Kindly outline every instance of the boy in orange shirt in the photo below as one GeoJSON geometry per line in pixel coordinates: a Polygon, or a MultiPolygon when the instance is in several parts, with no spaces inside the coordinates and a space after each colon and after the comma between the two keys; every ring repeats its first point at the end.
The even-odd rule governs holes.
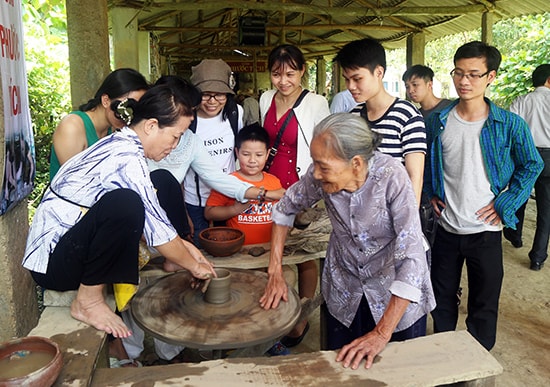
{"type": "MultiPolygon", "coordinates": [[[[258,199],[243,203],[212,190],[205,207],[205,218],[210,221],[226,221],[227,226],[242,230],[245,235],[244,245],[257,244],[270,242],[271,238],[272,220],[271,215],[273,206],[277,201],[265,201],[265,192],[270,191],[280,191],[280,198],[284,194],[284,190],[279,179],[273,175],[263,171],[265,165],[268,158],[269,136],[266,129],[255,123],[244,127],[239,131],[235,139],[235,150],[240,168],[232,174],[236,177],[261,189],[258,199]]],[[[277,342],[267,353],[272,356],[287,355],[291,352],[281,342],[277,342]]]]}
{"type": "Polygon", "coordinates": [[[264,243],[270,242],[271,236],[272,221],[271,216],[272,208],[276,201],[265,201],[265,192],[281,190],[281,195],[285,192],[278,178],[268,173],[263,171],[265,165],[268,158],[269,136],[266,130],[256,123],[244,127],[238,133],[235,139],[235,151],[241,168],[233,173],[236,177],[261,189],[258,199],[242,203],[213,190],[206,203],[205,218],[210,221],[226,221],[227,226],[242,230],[245,234],[245,245],[264,243]]]}

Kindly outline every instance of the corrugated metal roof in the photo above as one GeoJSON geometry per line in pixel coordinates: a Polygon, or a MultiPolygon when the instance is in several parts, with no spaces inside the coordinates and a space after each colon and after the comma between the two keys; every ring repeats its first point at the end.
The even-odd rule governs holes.
{"type": "Polygon", "coordinates": [[[493,17],[493,21],[528,14],[538,14],[550,11],[550,2],[546,0],[441,0],[436,2],[425,0],[393,0],[385,1],[363,0],[356,1],[344,0],[194,0],[108,0],[109,7],[129,7],[135,9],[139,30],[156,34],[162,54],[170,57],[171,65],[186,64],[208,57],[218,57],[226,60],[243,59],[234,52],[238,50],[258,59],[264,59],[271,48],[283,42],[298,45],[308,58],[334,54],[346,42],[365,37],[371,37],[381,41],[388,48],[406,47],[406,37],[416,33],[423,33],[427,41],[463,31],[473,30],[481,26],[483,13],[487,12],[493,17]]]}

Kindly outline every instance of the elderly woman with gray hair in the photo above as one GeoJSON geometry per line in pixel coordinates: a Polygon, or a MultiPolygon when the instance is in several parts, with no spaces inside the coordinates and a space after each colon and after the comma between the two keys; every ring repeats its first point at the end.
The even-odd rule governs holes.
{"type": "Polygon", "coordinates": [[[425,335],[427,314],[435,307],[435,303],[422,238],[422,234],[414,192],[406,170],[399,161],[377,151],[378,138],[362,118],[347,113],[328,116],[315,127],[310,149],[313,163],[301,179],[289,188],[273,210],[273,228],[267,286],[260,302],[264,309],[276,308],[281,300],[287,301],[288,289],[282,274],[283,250],[287,232],[292,227],[295,214],[323,199],[333,228],[328,246],[322,278],[321,290],[326,302],[327,349],[341,349],[335,360],[343,362],[344,367],[358,368],[362,359],[366,358],[365,368],[370,368],[376,355],[381,352],[389,341],[399,341],[425,335]]]}

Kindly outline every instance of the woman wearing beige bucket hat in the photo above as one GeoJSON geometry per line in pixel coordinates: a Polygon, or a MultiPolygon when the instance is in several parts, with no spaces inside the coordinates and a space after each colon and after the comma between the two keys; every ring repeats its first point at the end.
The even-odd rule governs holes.
{"type": "MultiPolygon", "coordinates": [[[[202,140],[212,158],[224,173],[229,174],[236,170],[234,151],[235,135],[243,126],[243,108],[235,102],[233,87],[235,83],[231,69],[227,63],[220,59],[204,59],[197,65],[192,67],[191,83],[202,93],[202,100],[198,107],[193,130],[202,140]]],[[[193,171],[188,171],[184,180],[185,200],[187,209],[194,228],[194,238],[195,244],[199,245],[198,236],[199,232],[208,227],[209,223],[204,217],[204,210],[206,201],[210,193],[210,187],[203,182],[201,177],[193,171]]]]}

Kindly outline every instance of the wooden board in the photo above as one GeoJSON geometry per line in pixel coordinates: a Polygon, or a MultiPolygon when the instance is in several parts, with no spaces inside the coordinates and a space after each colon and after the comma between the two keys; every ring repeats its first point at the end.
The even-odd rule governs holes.
{"type": "Polygon", "coordinates": [[[91,382],[94,371],[98,366],[103,367],[108,367],[108,357],[106,351],[106,333],[98,330],[84,323],[74,319],[70,314],[70,307],[46,307],[42,314],[38,325],[28,335],[33,336],[41,336],[50,338],[59,345],[63,358],[63,367],[56,381],[53,386],[88,386],[91,382]]]}
{"type": "Polygon", "coordinates": [[[140,385],[153,387],[170,386],[222,386],[226,387],[257,386],[401,386],[433,386],[464,382],[461,386],[495,386],[496,376],[502,373],[502,367],[491,354],[487,351],[466,331],[440,333],[403,342],[390,343],[375,361],[371,369],[366,370],[363,363],[357,371],[344,367],[335,361],[336,352],[324,351],[285,356],[215,360],[198,363],[139,368],[97,369],[92,382],[92,386],[133,386],[140,385]]]}
{"type": "Polygon", "coordinates": [[[266,273],[250,270],[230,269],[232,278],[231,291],[231,300],[224,304],[210,304],[204,301],[204,295],[197,289],[191,289],[190,282],[192,277],[188,272],[184,271],[163,277],[138,292],[132,301],[131,310],[138,325],[155,337],[167,342],[198,349],[231,349],[255,346],[278,338],[289,332],[297,321],[301,310],[299,298],[295,290],[289,287],[289,301],[281,303],[277,309],[265,310],[260,307],[259,300],[265,289],[267,278],[266,273]]]}

